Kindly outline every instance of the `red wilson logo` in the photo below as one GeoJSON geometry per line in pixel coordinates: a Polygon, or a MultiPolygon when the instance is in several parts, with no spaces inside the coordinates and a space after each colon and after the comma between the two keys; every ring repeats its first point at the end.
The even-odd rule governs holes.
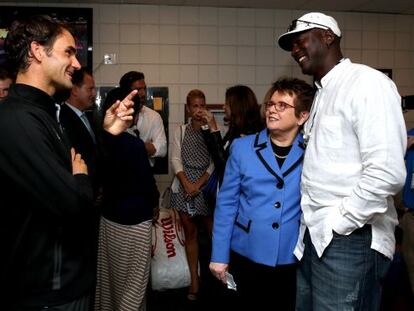
{"type": "Polygon", "coordinates": [[[176,252],[173,240],[177,238],[173,220],[171,216],[170,217],[161,219],[161,223],[163,231],[163,237],[165,244],[168,258],[176,256],[176,252]]]}

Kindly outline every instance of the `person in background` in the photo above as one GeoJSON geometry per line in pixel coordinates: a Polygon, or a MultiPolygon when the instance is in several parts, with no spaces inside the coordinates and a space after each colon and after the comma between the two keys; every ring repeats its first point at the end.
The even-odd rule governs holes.
{"type": "Polygon", "coordinates": [[[69,91],[69,96],[61,106],[60,115],[60,121],[70,142],[72,147],[79,153],[80,153],[88,168],[88,175],[91,179],[94,191],[95,197],[98,197],[99,190],[98,159],[97,131],[88,112],[93,106],[95,102],[96,91],[94,78],[91,73],[85,67],[73,72],[72,79],[73,88],[69,91]]]}
{"type": "Polygon", "coordinates": [[[173,136],[171,155],[171,163],[175,177],[172,186],[171,207],[178,210],[183,224],[185,236],[185,247],[191,275],[191,283],[187,299],[193,301],[198,299],[199,286],[198,267],[198,257],[199,253],[198,236],[198,230],[196,218],[201,218],[204,222],[210,237],[211,237],[212,219],[212,211],[205,202],[201,189],[208,179],[214,168],[205,142],[202,135],[201,126],[203,123],[202,114],[206,107],[205,96],[203,92],[197,89],[189,92],[187,96],[186,105],[186,109],[191,118],[190,123],[177,127],[173,136]]]}
{"type": "MultiPolygon", "coordinates": [[[[11,311],[24,310],[35,310],[88,311],[90,307],[90,297],[95,285],[94,239],[89,232],[94,215],[92,189],[87,173],[87,167],[79,154],[68,144],[59,122],[59,110],[52,96],[59,90],[72,88],[72,74],[81,67],[76,57],[76,46],[74,38],[65,26],[45,16],[32,16],[25,20],[15,21],[8,32],[5,42],[5,51],[18,72],[16,82],[10,88],[9,94],[0,107],[0,179],[2,183],[0,190],[0,204],[3,208],[2,215],[3,223],[0,230],[0,241],[2,248],[0,259],[0,281],[3,286],[1,292],[2,309],[11,311]]],[[[104,127],[109,136],[116,135],[124,131],[132,117],[134,91],[121,102],[114,103],[106,113],[104,127]]]]}
{"type": "Polygon", "coordinates": [[[12,74],[5,68],[1,67],[0,70],[0,101],[3,101],[6,97],[8,94],[9,89],[10,85],[14,82],[14,78],[12,74]]]}
{"type": "Polygon", "coordinates": [[[384,74],[365,65],[352,63],[349,58],[344,58],[340,46],[342,33],[335,19],[322,13],[312,11],[291,22],[287,32],[278,38],[279,47],[290,52],[304,74],[313,76],[317,90],[309,118],[304,127],[304,138],[307,145],[303,167],[301,185],[301,207],[302,213],[300,237],[294,253],[300,261],[298,272],[297,310],[378,310],[381,296],[381,284],[393,257],[395,246],[394,230],[397,223],[397,216],[392,197],[400,190],[404,183],[406,175],[404,161],[407,139],[401,104],[401,98],[393,81],[384,74]]]}
{"type": "Polygon", "coordinates": [[[300,206],[300,180],[304,151],[303,136],[298,132],[308,117],[314,94],[313,88],[304,81],[297,79],[282,78],[275,82],[265,95],[263,107],[267,127],[259,133],[235,139],[232,143],[222,186],[218,195],[214,218],[212,252],[210,267],[213,274],[226,285],[229,271],[232,275],[237,286],[237,299],[235,309],[263,310],[276,302],[284,310],[295,310],[296,274],[296,259],[293,253],[299,234],[300,206]]]}
{"type": "Polygon", "coordinates": [[[153,167],[155,162],[155,157],[165,157],[167,154],[167,142],[163,122],[159,113],[152,109],[146,106],[147,102],[146,97],[146,88],[145,77],[143,72],[131,71],[124,74],[121,78],[119,83],[119,87],[109,92],[104,103],[104,109],[113,101],[122,97],[122,95],[135,89],[138,90],[138,95],[135,99],[135,108],[139,113],[135,114],[135,119],[131,128],[130,131],[135,131],[144,142],[148,155],[151,167],[153,167]]]}
{"type": "Polygon", "coordinates": [[[248,86],[240,85],[230,87],[226,91],[224,108],[225,116],[225,120],[228,125],[228,130],[223,138],[222,138],[213,115],[210,111],[206,110],[202,111],[203,122],[207,125],[204,130],[205,136],[209,151],[213,159],[216,172],[221,183],[224,175],[224,171],[229,152],[230,146],[234,139],[243,136],[256,133],[262,130],[264,126],[262,118],[260,115],[260,107],[253,91],[248,86]]]}
{"type": "Polygon", "coordinates": [[[93,200],[95,209],[89,227],[90,231],[90,235],[93,240],[93,260],[94,264],[93,268],[96,270],[99,224],[99,219],[102,190],[102,182],[99,174],[100,170],[96,128],[92,124],[92,120],[88,118],[87,111],[94,105],[96,93],[95,83],[91,73],[86,68],[82,68],[72,73],[72,88],[63,91],[59,91],[54,97],[56,99],[62,96],[64,101],[60,106],[60,111],[59,115],[60,123],[69,142],[70,146],[80,154],[88,168],[88,177],[91,183],[93,191],[93,200]]]}
{"type": "Polygon", "coordinates": [[[104,141],[105,157],[104,162],[105,172],[102,176],[103,180],[103,192],[102,213],[99,232],[98,268],[95,311],[107,311],[144,310],[146,292],[151,262],[152,230],[151,222],[153,215],[153,211],[158,205],[159,193],[149,164],[144,142],[136,135],[127,131],[117,136],[109,136],[104,141]]]}

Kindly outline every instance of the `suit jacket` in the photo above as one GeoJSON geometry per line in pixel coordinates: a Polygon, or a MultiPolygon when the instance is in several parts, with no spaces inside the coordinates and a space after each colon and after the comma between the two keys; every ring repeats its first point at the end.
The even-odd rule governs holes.
{"type": "Polygon", "coordinates": [[[291,149],[281,169],[274,156],[268,132],[266,129],[259,133],[234,140],[231,146],[229,158],[227,162],[223,183],[218,195],[214,218],[212,262],[229,263],[230,249],[248,258],[254,262],[270,266],[294,263],[296,259],[293,253],[298,237],[301,213],[300,206],[300,181],[304,150],[303,139],[300,133],[295,139],[291,149]]]}
{"type": "MultiPolygon", "coordinates": [[[[72,147],[76,150],[76,153],[80,153],[88,168],[88,174],[91,179],[95,194],[98,187],[98,178],[97,174],[98,166],[98,156],[97,147],[84,123],[81,119],[70,107],[65,104],[62,104],[60,114],[60,122],[64,129],[64,131],[70,142],[72,147]]],[[[93,123],[89,117],[91,127],[93,123]]],[[[96,130],[94,130],[95,136],[97,136],[96,130]]]]}

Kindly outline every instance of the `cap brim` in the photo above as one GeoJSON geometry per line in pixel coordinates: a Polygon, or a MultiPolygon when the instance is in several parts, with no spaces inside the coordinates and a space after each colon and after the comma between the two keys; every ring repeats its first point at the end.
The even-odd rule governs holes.
{"type": "Polygon", "coordinates": [[[299,31],[292,31],[281,35],[278,39],[278,43],[279,45],[283,50],[290,51],[292,50],[292,39],[293,35],[302,31],[306,31],[307,30],[303,30],[299,31]]]}
{"type": "Polygon", "coordinates": [[[278,39],[278,43],[281,48],[287,51],[291,51],[292,49],[292,37],[298,33],[308,31],[316,28],[321,29],[328,29],[328,27],[324,28],[311,23],[312,24],[301,24],[296,27],[297,28],[286,33],[281,35],[278,39]]]}

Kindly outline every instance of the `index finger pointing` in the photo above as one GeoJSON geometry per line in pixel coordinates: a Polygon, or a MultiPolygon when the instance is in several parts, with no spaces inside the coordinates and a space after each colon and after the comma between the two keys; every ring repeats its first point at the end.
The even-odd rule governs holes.
{"type": "Polygon", "coordinates": [[[138,92],[139,91],[135,89],[131,91],[125,98],[127,100],[132,100],[138,92]]]}

